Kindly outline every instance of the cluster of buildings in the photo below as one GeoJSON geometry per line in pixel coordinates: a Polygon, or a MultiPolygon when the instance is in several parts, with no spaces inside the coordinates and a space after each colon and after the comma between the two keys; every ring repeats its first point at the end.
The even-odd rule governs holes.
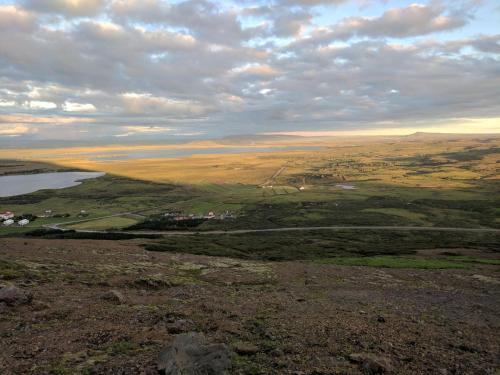
{"type": "MultiPolygon", "coordinates": [[[[5,211],[7,212],[0,213],[0,220],[4,226],[9,226],[14,224],[15,223],[14,219],[15,217],[14,213],[10,211],[5,211]]],[[[28,225],[30,221],[27,219],[22,219],[17,221],[18,226],[23,226],[28,225]]]]}
{"type": "Polygon", "coordinates": [[[233,213],[226,211],[221,214],[217,214],[211,211],[206,214],[184,214],[180,212],[169,212],[164,214],[163,216],[169,218],[174,221],[183,221],[201,219],[208,219],[223,220],[233,218],[235,217],[233,213]]]}

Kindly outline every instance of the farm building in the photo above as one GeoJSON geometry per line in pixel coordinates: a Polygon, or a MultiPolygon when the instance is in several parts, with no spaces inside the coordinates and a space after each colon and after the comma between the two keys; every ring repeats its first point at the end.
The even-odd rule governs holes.
{"type": "Polygon", "coordinates": [[[10,219],[6,220],[3,222],[3,225],[8,226],[12,225],[14,222],[14,220],[10,219]]]}
{"type": "Polygon", "coordinates": [[[14,217],[14,213],[9,211],[7,211],[3,213],[0,213],[0,219],[4,220],[8,220],[13,218],[14,217]]]}
{"type": "Polygon", "coordinates": [[[26,219],[21,219],[23,220],[18,221],[18,225],[20,226],[24,226],[28,224],[29,224],[30,221],[26,219]]]}

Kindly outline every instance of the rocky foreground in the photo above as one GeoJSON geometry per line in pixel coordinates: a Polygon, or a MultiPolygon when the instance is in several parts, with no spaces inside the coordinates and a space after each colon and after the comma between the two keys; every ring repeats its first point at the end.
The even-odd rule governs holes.
{"type": "MultiPolygon", "coordinates": [[[[438,270],[390,269],[323,265],[312,262],[266,263],[176,254],[146,252],[137,241],[50,240],[0,239],[0,374],[6,374],[327,374],[498,374],[500,370],[500,277],[498,266],[480,264],[466,269],[438,270]]],[[[426,255],[439,256],[439,250],[426,255]]]]}

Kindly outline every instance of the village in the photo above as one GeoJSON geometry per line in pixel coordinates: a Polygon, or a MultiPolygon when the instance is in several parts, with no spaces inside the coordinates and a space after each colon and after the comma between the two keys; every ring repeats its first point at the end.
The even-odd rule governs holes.
{"type": "Polygon", "coordinates": [[[0,221],[2,221],[2,225],[6,226],[10,226],[16,224],[21,227],[25,226],[30,223],[29,219],[23,217],[17,218],[16,217],[14,213],[10,211],[5,211],[7,212],[0,213],[0,221]]]}
{"type": "MultiPolygon", "coordinates": [[[[23,214],[16,216],[14,212],[10,211],[7,211],[0,213],[0,224],[6,227],[15,226],[23,227],[29,224],[38,218],[66,218],[72,216],[67,213],[55,213],[51,210],[46,210],[41,214],[36,215],[32,214],[23,214]]],[[[81,210],[77,216],[77,217],[82,218],[89,216],[85,210],[81,210]]]]}
{"type": "MultiPolygon", "coordinates": [[[[180,211],[170,211],[159,215],[154,215],[145,221],[148,223],[161,221],[162,222],[177,223],[182,226],[190,226],[194,223],[198,224],[207,220],[223,220],[236,218],[235,214],[229,211],[226,211],[220,214],[210,210],[208,213],[201,213],[197,214],[191,213],[187,214],[180,211]]],[[[6,227],[16,226],[20,227],[24,227],[39,218],[66,218],[72,216],[69,214],[54,213],[52,210],[45,210],[43,213],[35,215],[31,214],[24,214],[16,216],[15,212],[7,211],[0,213],[0,225],[6,227]]],[[[85,218],[89,216],[88,212],[84,210],[81,210],[76,217],[81,218],[85,218]]]]}
{"type": "Polygon", "coordinates": [[[232,212],[226,210],[223,214],[217,214],[211,210],[206,214],[195,214],[191,213],[189,214],[185,214],[179,211],[168,212],[163,214],[164,217],[169,219],[173,221],[186,221],[199,219],[210,220],[214,219],[219,220],[232,219],[236,217],[232,212]]]}

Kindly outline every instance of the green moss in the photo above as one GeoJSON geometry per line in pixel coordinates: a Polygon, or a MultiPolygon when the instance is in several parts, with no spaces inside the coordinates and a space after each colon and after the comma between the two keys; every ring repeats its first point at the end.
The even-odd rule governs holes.
{"type": "Polygon", "coordinates": [[[456,261],[437,259],[427,259],[410,257],[390,256],[375,256],[371,257],[342,257],[317,260],[318,263],[325,264],[331,264],[345,266],[362,266],[371,267],[394,268],[404,268],[427,269],[454,269],[469,268],[466,264],[456,261]]]}
{"type": "Polygon", "coordinates": [[[107,350],[107,352],[111,355],[123,355],[135,350],[138,348],[137,344],[127,340],[121,340],[111,344],[107,350]]]}
{"type": "Polygon", "coordinates": [[[17,262],[11,261],[0,260],[0,279],[7,280],[12,280],[20,278],[31,278],[35,276],[31,273],[28,267],[17,262]]]}

